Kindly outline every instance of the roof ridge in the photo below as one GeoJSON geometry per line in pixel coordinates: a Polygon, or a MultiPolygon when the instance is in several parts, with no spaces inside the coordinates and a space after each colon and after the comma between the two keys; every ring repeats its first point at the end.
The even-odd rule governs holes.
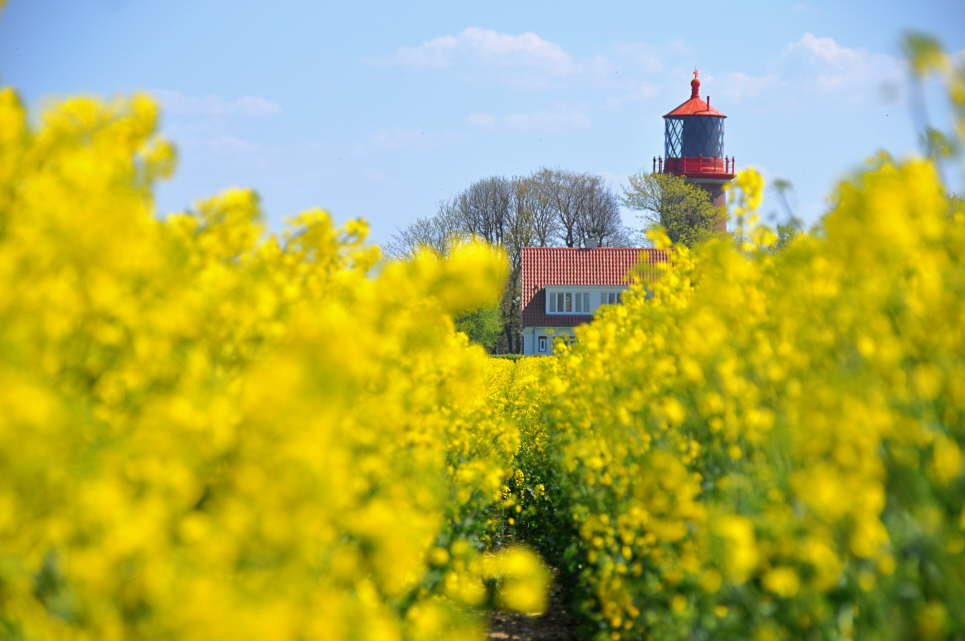
{"type": "Polygon", "coordinates": [[[595,247],[591,248],[577,247],[560,247],[538,246],[523,246],[522,249],[527,250],[549,250],[580,251],[594,251],[598,250],[611,251],[644,251],[648,250],[663,251],[656,248],[646,247],[595,247]]]}

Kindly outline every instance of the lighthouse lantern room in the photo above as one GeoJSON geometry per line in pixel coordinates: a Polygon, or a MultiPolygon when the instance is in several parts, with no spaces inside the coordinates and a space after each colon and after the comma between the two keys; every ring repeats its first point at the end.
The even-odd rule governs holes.
{"type": "Polygon", "coordinates": [[[710,106],[710,96],[702,100],[699,95],[700,81],[696,69],[691,84],[691,97],[672,111],[663,116],[665,120],[664,157],[655,157],[653,161],[653,173],[667,173],[680,176],[707,189],[713,202],[722,207],[724,203],[722,185],[734,178],[734,158],[724,156],[724,120],[727,116],[710,106]]]}

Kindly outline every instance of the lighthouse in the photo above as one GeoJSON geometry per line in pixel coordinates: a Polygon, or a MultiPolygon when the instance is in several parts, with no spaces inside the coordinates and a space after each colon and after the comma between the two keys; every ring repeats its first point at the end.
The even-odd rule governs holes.
{"type": "MultiPolygon", "coordinates": [[[[665,115],[665,148],[663,157],[655,157],[653,161],[653,173],[666,173],[680,176],[706,190],[715,206],[722,207],[726,204],[722,186],[734,178],[734,158],[724,156],[724,120],[727,116],[711,107],[709,95],[704,99],[700,98],[700,81],[696,69],[691,83],[691,94],[690,98],[665,115]]],[[[725,224],[722,220],[721,232],[725,224]]]]}

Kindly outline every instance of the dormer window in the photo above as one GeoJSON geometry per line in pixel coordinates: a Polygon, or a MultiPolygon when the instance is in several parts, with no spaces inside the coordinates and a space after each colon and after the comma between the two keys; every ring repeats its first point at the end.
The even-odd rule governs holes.
{"type": "Polygon", "coordinates": [[[593,287],[551,286],[546,288],[546,314],[591,315],[600,305],[613,304],[619,303],[623,288],[601,288],[593,287]]]}
{"type": "Polygon", "coordinates": [[[548,292],[549,313],[572,314],[587,314],[591,313],[590,300],[590,293],[585,291],[555,291],[553,292],[548,292]]]}

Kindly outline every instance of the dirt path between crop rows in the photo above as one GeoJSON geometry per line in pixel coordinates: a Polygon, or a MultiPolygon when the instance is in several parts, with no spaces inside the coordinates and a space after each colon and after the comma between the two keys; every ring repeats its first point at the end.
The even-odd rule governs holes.
{"type": "Polygon", "coordinates": [[[576,621],[564,610],[562,594],[558,582],[554,581],[550,594],[549,606],[543,615],[535,616],[497,611],[492,614],[488,638],[492,641],[580,641],[576,633],[576,621]]]}

